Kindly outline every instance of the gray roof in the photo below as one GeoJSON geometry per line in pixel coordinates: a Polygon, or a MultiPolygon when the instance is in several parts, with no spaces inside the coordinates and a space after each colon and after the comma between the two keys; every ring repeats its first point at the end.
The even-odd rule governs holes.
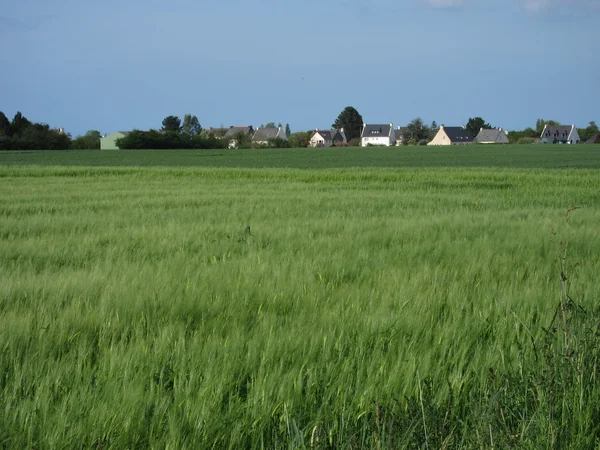
{"type": "Polygon", "coordinates": [[[218,128],[209,127],[208,130],[208,132],[212,133],[214,135],[221,134],[225,135],[224,134],[230,129],[222,127],[218,128]]]}
{"type": "Polygon", "coordinates": [[[252,126],[231,126],[227,131],[224,137],[228,138],[229,137],[234,137],[239,133],[251,133],[254,131],[252,126]]]}
{"type": "Polygon", "coordinates": [[[327,141],[342,141],[344,140],[344,136],[340,131],[336,129],[330,130],[325,130],[317,129],[312,133],[311,138],[317,133],[318,133],[327,141]]]}
{"type": "Polygon", "coordinates": [[[473,140],[465,128],[461,127],[448,127],[444,126],[443,129],[447,135],[451,142],[456,143],[467,142],[473,142],[473,140]]]}
{"type": "Polygon", "coordinates": [[[600,133],[598,133],[596,134],[586,141],[586,144],[600,144],[600,133]]]}
{"type": "Polygon", "coordinates": [[[505,132],[501,129],[482,129],[478,134],[474,140],[474,142],[487,142],[500,143],[504,143],[508,144],[509,142],[508,138],[505,132]]]}
{"type": "Polygon", "coordinates": [[[546,139],[547,141],[562,140],[567,140],[571,132],[572,127],[571,125],[551,126],[546,126],[542,133],[540,139],[546,139]]]}
{"type": "Polygon", "coordinates": [[[364,128],[362,132],[361,137],[375,137],[390,136],[391,124],[365,124],[364,128]]]}
{"type": "Polygon", "coordinates": [[[399,140],[404,137],[405,134],[407,133],[408,127],[399,127],[399,129],[396,129],[395,132],[395,136],[396,140],[399,140]]]}
{"type": "Polygon", "coordinates": [[[256,142],[268,141],[270,139],[276,138],[280,130],[279,128],[261,128],[257,129],[253,136],[252,140],[256,142]]]}
{"type": "Polygon", "coordinates": [[[332,131],[333,131],[335,134],[336,130],[321,130],[318,129],[314,131],[311,137],[318,133],[327,141],[332,140],[332,131]]]}
{"type": "Polygon", "coordinates": [[[120,133],[124,135],[125,136],[126,136],[132,132],[130,131],[117,131],[117,133],[120,133]]]}

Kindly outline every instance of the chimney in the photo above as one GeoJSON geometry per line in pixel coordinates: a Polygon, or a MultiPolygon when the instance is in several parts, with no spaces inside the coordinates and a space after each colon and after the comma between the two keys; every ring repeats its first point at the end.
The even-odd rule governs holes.
{"type": "Polygon", "coordinates": [[[439,127],[440,130],[443,130],[444,129],[444,125],[442,123],[439,127]]]}
{"type": "Polygon", "coordinates": [[[499,131],[501,132],[504,130],[500,127],[499,126],[499,131]]]}
{"type": "Polygon", "coordinates": [[[342,127],[340,128],[340,132],[344,133],[342,132],[344,132],[344,128],[342,127]]]}

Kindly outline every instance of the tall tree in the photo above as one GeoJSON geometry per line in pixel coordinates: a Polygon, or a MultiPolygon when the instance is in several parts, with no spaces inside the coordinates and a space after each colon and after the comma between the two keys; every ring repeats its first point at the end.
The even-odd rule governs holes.
{"type": "Polygon", "coordinates": [[[598,127],[595,122],[596,121],[590,121],[588,127],[579,130],[579,134],[582,142],[584,142],[597,135],[600,131],[598,127]]]}
{"type": "Polygon", "coordinates": [[[190,136],[195,136],[199,134],[202,130],[202,128],[197,117],[194,115],[189,114],[185,114],[182,127],[182,132],[190,136]]]}
{"type": "Polygon", "coordinates": [[[291,129],[289,123],[286,123],[285,129],[285,133],[288,138],[291,134],[291,129]]]}
{"type": "Polygon", "coordinates": [[[476,117],[474,118],[469,118],[466,127],[467,132],[474,138],[478,135],[481,129],[488,129],[493,127],[490,124],[485,122],[485,120],[480,117],[476,117]]]}
{"type": "Polygon", "coordinates": [[[171,116],[173,115],[165,117],[162,122],[162,126],[161,130],[164,131],[169,131],[180,132],[181,130],[181,120],[176,116],[171,116]]]}
{"type": "Polygon", "coordinates": [[[269,122],[263,127],[266,128],[276,128],[275,123],[273,122],[269,122]]]}
{"type": "Polygon", "coordinates": [[[355,108],[351,106],[347,106],[338,116],[334,123],[333,123],[332,127],[338,129],[343,127],[347,138],[349,142],[349,140],[360,137],[361,130],[363,123],[363,119],[362,117],[355,108]]]}
{"type": "Polygon", "coordinates": [[[0,135],[10,136],[11,132],[11,124],[9,120],[6,116],[1,110],[0,113],[0,135]]]}
{"type": "Polygon", "coordinates": [[[23,116],[21,112],[17,112],[13,118],[11,125],[11,129],[12,133],[16,135],[21,133],[32,125],[30,121],[25,117],[23,116]]]}
{"type": "Polygon", "coordinates": [[[410,122],[407,126],[403,137],[404,141],[403,143],[408,144],[415,145],[430,138],[430,129],[419,116],[410,122]]]}

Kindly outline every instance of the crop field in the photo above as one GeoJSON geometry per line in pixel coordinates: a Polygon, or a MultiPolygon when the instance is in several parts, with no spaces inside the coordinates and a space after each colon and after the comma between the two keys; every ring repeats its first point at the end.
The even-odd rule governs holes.
{"type": "Polygon", "coordinates": [[[336,149],[321,161],[315,151],[287,150],[262,151],[62,152],[0,152],[0,449],[74,448],[96,449],[157,448],[305,449],[598,448],[600,444],[600,390],[597,373],[600,356],[600,153],[591,146],[577,146],[566,156],[554,147],[516,147],[453,149],[455,160],[439,149],[394,153],[387,149],[336,149]]]}

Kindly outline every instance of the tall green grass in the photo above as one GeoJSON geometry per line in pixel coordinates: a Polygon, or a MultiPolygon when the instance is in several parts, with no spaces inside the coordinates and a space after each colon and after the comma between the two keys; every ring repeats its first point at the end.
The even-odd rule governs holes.
{"type": "Polygon", "coordinates": [[[0,167],[0,448],[594,448],[599,442],[600,397],[596,381],[598,350],[598,266],[600,251],[600,178],[597,170],[486,169],[467,168],[279,170],[267,169],[32,167],[0,167]]]}
{"type": "Polygon", "coordinates": [[[573,168],[600,169],[600,149],[594,145],[471,145],[444,147],[391,147],[341,148],[314,148],[243,150],[199,150],[114,151],[0,151],[0,165],[121,166],[237,167],[250,168],[291,168],[310,169],[364,167],[396,168],[401,167],[493,167],[516,168],[573,168]]]}

